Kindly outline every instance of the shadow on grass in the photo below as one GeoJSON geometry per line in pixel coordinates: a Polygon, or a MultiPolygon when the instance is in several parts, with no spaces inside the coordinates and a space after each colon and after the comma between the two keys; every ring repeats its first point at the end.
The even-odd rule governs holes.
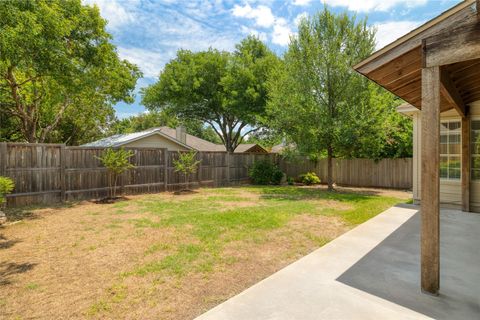
{"type": "Polygon", "coordinates": [[[80,202],[68,202],[64,203],[45,205],[39,205],[18,207],[12,208],[8,208],[4,211],[7,217],[7,224],[10,223],[25,220],[32,220],[37,219],[42,216],[34,211],[46,209],[60,210],[73,207],[80,202]]]}
{"type": "Polygon", "coordinates": [[[250,188],[256,189],[260,192],[261,198],[266,199],[295,201],[310,200],[332,200],[339,201],[360,202],[379,197],[380,193],[373,190],[364,191],[352,191],[340,189],[329,191],[324,188],[315,186],[309,187],[287,186],[254,186],[250,188]]]}
{"type": "Polygon", "coordinates": [[[0,250],[5,249],[11,248],[11,247],[20,242],[20,240],[10,240],[8,239],[4,236],[0,234],[0,250]]]}
{"type": "Polygon", "coordinates": [[[12,262],[0,262],[0,285],[7,285],[11,283],[10,277],[14,275],[24,273],[29,271],[33,269],[36,265],[37,264],[31,263],[20,263],[20,264],[12,262]]]}

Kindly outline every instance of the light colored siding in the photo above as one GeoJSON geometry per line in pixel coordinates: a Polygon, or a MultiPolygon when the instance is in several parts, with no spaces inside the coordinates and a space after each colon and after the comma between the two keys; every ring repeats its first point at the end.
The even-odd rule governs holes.
{"type": "MultiPolygon", "coordinates": [[[[421,193],[420,184],[421,174],[420,176],[421,160],[420,154],[421,150],[421,112],[416,112],[413,116],[413,177],[413,198],[415,202],[419,202],[421,193]]],[[[440,202],[444,205],[457,208],[461,208],[461,184],[460,180],[456,181],[440,179],[440,202]]],[[[480,212],[480,181],[472,181],[470,189],[471,203],[471,211],[480,212]]],[[[470,111],[472,119],[480,119],[480,101],[470,104],[470,111]]],[[[441,120],[454,119],[462,120],[454,109],[441,113],[441,120]]]]}
{"type": "Polygon", "coordinates": [[[150,136],[134,141],[124,145],[126,147],[131,147],[162,148],[166,148],[170,151],[184,151],[188,150],[188,149],[168,139],[157,134],[155,134],[150,136]]]}
{"type": "Polygon", "coordinates": [[[420,189],[421,191],[420,182],[421,158],[420,149],[421,151],[421,141],[420,137],[421,127],[421,121],[420,112],[413,113],[413,196],[414,202],[419,202],[420,198],[420,189]]]}

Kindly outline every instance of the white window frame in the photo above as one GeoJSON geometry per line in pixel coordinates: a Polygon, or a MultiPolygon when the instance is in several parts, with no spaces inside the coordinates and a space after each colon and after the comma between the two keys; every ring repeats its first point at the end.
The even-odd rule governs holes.
{"type": "MultiPolygon", "coordinates": [[[[444,154],[440,153],[440,158],[443,157],[447,157],[447,163],[450,163],[450,158],[457,157],[459,158],[460,164],[459,172],[460,174],[458,178],[457,177],[453,178],[449,177],[450,169],[451,168],[447,167],[447,177],[442,177],[440,171],[440,180],[445,181],[457,182],[461,181],[461,169],[462,171],[461,162],[462,157],[461,152],[462,141],[461,132],[461,119],[455,118],[448,119],[444,119],[440,120],[441,124],[450,123],[459,123],[459,128],[453,131],[452,130],[446,131],[442,131],[442,125],[440,128],[440,135],[444,132],[453,133],[457,133],[459,137],[459,139],[460,153],[456,154],[449,154],[451,153],[444,154]]],[[[450,140],[449,138],[448,138],[447,145],[447,152],[449,152],[449,147],[448,147],[450,140]]],[[[447,138],[450,137],[450,134],[447,134],[447,138]]],[[[440,140],[440,144],[442,144],[441,141],[441,137],[440,140]]]]}

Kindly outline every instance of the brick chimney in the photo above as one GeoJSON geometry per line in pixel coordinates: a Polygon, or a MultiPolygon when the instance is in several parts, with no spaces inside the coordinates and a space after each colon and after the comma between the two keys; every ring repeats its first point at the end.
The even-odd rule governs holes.
{"type": "Polygon", "coordinates": [[[186,128],[183,126],[178,126],[176,129],[176,139],[183,143],[184,144],[186,144],[186,128]]]}

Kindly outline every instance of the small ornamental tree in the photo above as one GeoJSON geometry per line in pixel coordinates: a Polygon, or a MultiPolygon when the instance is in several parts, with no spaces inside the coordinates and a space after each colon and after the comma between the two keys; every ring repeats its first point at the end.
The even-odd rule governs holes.
{"type": "Polygon", "coordinates": [[[6,222],[6,218],[5,214],[1,210],[3,206],[6,201],[6,195],[13,191],[14,187],[14,183],[10,178],[6,177],[0,176],[0,224],[6,222]]]}
{"type": "Polygon", "coordinates": [[[128,151],[123,148],[116,150],[109,148],[102,156],[98,158],[107,169],[108,179],[109,193],[109,197],[114,200],[116,196],[116,188],[117,182],[119,175],[126,171],[135,167],[134,165],[129,162],[129,160],[133,155],[133,151],[128,151]]]}
{"type": "Polygon", "coordinates": [[[188,176],[191,174],[196,173],[198,166],[201,162],[201,161],[196,160],[196,151],[190,151],[188,152],[178,152],[178,159],[173,161],[175,172],[179,172],[183,173],[185,178],[187,189],[189,189],[189,183],[188,176]]]}
{"type": "Polygon", "coordinates": [[[14,188],[14,184],[13,180],[7,177],[0,176],[0,208],[6,201],[6,195],[12,192],[14,188]]]}

